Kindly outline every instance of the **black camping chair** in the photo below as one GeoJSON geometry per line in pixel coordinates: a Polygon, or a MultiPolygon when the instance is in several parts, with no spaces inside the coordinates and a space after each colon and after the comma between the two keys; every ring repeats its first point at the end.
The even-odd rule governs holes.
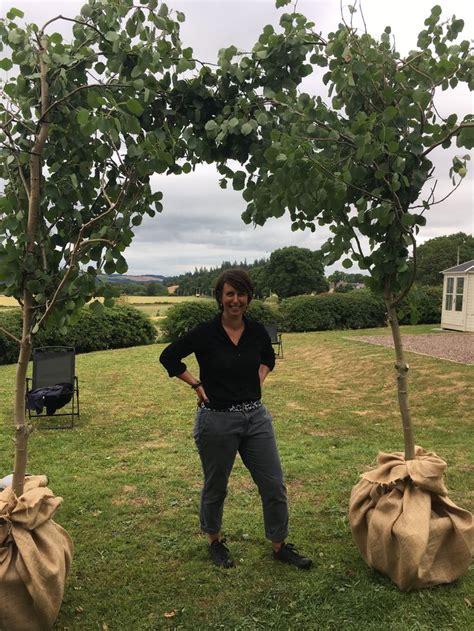
{"type": "Polygon", "coordinates": [[[278,358],[283,358],[283,352],[282,335],[278,332],[278,328],[276,323],[270,323],[264,325],[267,332],[271,340],[272,345],[277,347],[276,356],[278,358]]]}
{"type": "Polygon", "coordinates": [[[45,429],[60,429],[73,428],[75,417],[80,418],[78,378],[75,374],[75,349],[71,347],[42,347],[34,349],[32,353],[33,365],[33,379],[27,378],[26,406],[29,418],[56,417],[68,417],[72,420],[69,425],[45,426],[45,429]],[[39,389],[46,389],[40,393],[46,395],[38,402],[38,407],[45,408],[45,411],[34,411],[35,395],[30,394],[39,389]],[[71,412],[55,412],[71,402],[71,412]]]}

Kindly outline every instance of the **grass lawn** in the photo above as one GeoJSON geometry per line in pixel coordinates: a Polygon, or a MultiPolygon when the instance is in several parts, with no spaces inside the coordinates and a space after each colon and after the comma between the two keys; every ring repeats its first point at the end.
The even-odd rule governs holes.
{"type": "MultiPolygon", "coordinates": [[[[201,472],[192,437],[194,398],[190,388],[166,376],[158,361],[161,345],[79,355],[76,368],[80,380],[82,416],[74,431],[35,431],[30,440],[29,472],[48,474],[52,490],[65,499],[55,519],[69,531],[75,543],[76,553],[56,629],[118,631],[177,629],[267,629],[383,631],[472,629],[473,573],[455,584],[403,594],[384,577],[366,567],[352,541],[346,512],[351,488],[367,465],[373,464],[378,450],[402,450],[403,443],[394,382],[392,350],[350,341],[350,333],[342,331],[284,335],[285,357],[268,378],[264,399],[272,413],[287,481],[290,504],[290,540],[316,561],[313,569],[306,573],[273,562],[269,545],[264,539],[258,493],[240,461],[236,462],[227,498],[224,530],[238,567],[227,571],[209,565],[205,539],[200,533],[197,519],[201,472]]],[[[412,410],[417,444],[433,450],[448,461],[448,484],[452,501],[472,511],[474,482],[472,424],[474,368],[409,353],[412,410]]],[[[10,470],[13,455],[11,409],[15,366],[0,366],[0,477],[10,470]]],[[[427,332],[423,327],[403,327],[410,332],[427,332]]]]}

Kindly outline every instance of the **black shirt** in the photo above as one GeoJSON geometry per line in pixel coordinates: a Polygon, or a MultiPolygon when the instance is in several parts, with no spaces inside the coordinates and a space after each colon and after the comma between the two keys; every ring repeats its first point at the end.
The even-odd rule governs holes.
{"type": "Polygon", "coordinates": [[[209,399],[210,408],[221,409],[235,403],[258,400],[262,396],[258,371],[262,363],[272,370],[275,364],[275,356],[269,335],[262,324],[244,317],[244,330],[237,345],[233,343],[222,326],[220,314],[212,320],[202,323],[165,348],[160,357],[160,361],[167,370],[170,378],[181,374],[188,369],[181,359],[194,352],[200,368],[200,380],[209,399]]]}

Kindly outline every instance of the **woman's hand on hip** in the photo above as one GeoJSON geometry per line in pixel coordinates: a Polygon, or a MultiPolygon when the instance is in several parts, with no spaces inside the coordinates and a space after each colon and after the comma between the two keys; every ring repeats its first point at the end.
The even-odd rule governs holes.
{"type": "Polygon", "coordinates": [[[198,398],[198,404],[200,404],[204,402],[208,402],[209,400],[207,396],[203,386],[202,385],[195,389],[196,394],[198,398]]]}

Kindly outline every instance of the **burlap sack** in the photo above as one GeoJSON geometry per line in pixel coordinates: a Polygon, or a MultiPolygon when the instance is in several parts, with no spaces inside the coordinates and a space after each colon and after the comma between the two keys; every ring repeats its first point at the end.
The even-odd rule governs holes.
{"type": "Polygon", "coordinates": [[[367,564],[385,574],[403,591],[452,582],[464,574],[468,570],[471,560],[474,532],[472,515],[467,511],[458,507],[448,498],[443,476],[447,465],[440,457],[417,446],[414,460],[405,461],[403,453],[379,453],[377,467],[361,476],[361,481],[353,487],[350,500],[349,519],[354,540],[367,564]]]}
{"type": "Polygon", "coordinates": [[[54,496],[50,489],[46,488],[47,480],[45,476],[32,476],[25,479],[24,493],[17,499],[10,486],[0,493],[0,630],[5,631],[41,631],[51,629],[57,617],[62,601],[65,581],[70,568],[73,551],[72,541],[64,529],[53,521],[51,517],[62,502],[62,498],[54,496]]]}

